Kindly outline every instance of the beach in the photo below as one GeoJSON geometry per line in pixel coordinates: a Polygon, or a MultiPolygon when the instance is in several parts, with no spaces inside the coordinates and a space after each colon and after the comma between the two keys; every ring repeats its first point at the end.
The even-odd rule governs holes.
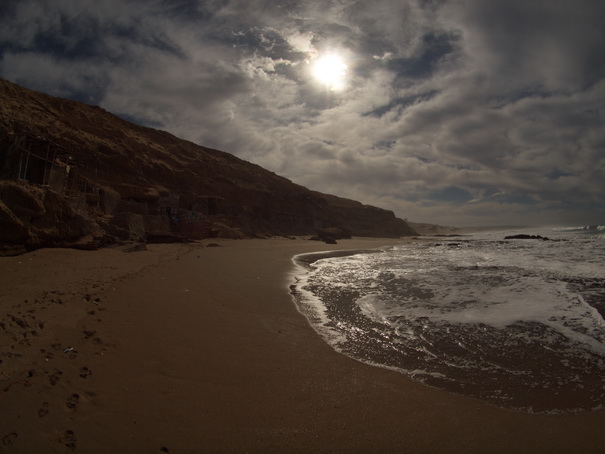
{"type": "Polygon", "coordinates": [[[0,257],[0,452],[168,453],[480,453],[603,453],[602,430],[605,425],[605,411],[560,415],[539,415],[501,409],[467,397],[427,387],[397,372],[364,364],[335,352],[311,327],[295,305],[289,291],[294,254],[341,249],[369,249],[396,244],[404,240],[356,238],[330,245],[304,239],[275,238],[260,240],[216,240],[185,244],[147,245],[146,250],[127,252],[127,247],[96,250],[42,249],[17,257],[0,257]]]}

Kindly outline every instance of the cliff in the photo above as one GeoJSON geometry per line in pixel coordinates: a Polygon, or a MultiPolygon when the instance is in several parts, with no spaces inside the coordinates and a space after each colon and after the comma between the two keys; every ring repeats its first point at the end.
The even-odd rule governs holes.
{"type": "Polygon", "coordinates": [[[77,244],[83,247],[126,240],[137,241],[167,241],[216,237],[253,237],[314,234],[321,228],[337,228],[356,236],[396,237],[416,234],[414,230],[390,211],[307,189],[260,167],[224,152],[203,147],[176,137],[166,132],[130,123],[100,108],[35,92],[0,79],[0,243],[30,249],[35,247],[77,244]]]}

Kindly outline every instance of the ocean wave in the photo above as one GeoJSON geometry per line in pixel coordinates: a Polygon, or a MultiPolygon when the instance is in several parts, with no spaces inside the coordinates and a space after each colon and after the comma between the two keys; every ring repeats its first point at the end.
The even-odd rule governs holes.
{"type": "Polygon", "coordinates": [[[605,233],[605,225],[587,225],[585,226],[581,226],[559,227],[553,228],[553,231],[564,232],[586,232],[605,233]]]}
{"type": "MultiPolygon", "coordinates": [[[[344,254],[331,258],[330,254],[298,256],[294,261],[300,268],[296,274],[295,303],[319,335],[338,352],[369,364],[399,371],[428,385],[475,397],[499,406],[540,413],[588,411],[605,406],[605,293],[602,289],[605,251],[600,245],[605,226],[562,227],[560,235],[565,241],[541,242],[504,242],[501,233],[487,232],[474,235],[466,241],[422,241],[407,243],[372,254],[344,254]]],[[[549,234],[545,228],[537,233],[549,234]]]]}

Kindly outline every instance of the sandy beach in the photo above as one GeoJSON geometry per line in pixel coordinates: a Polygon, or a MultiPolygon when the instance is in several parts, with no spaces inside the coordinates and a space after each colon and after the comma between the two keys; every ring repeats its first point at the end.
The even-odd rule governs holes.
{"type": "Polygon", "coordinates": [[[605,411],[574,415],[536,415],[494,408],[479,401],[424,386],[396,372],[366,365],[336,353],[319,337],[296,308],[288,291],[293,254],[336,249],[370,249],[402,241],[357,238],[330,245],[302,239],[275,238],[263,240],[218,240],[187,244],[149,245],[146,250],[131,252],[116,248],[88,251],[44,248],[21,256],[0,258],[0,452],[23,453],[413,453],[591,453],[604,452],[605,411]]]}

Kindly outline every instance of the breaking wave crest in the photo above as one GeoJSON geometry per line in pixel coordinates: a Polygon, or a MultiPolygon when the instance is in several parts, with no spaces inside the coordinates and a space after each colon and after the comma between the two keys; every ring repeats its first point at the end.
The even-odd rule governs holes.
{"type": "Polygon", "coordinates": [[[491,233],[452,239],[427,239],[375,252],[334,257],[299,256],[295,259],[301,267],[297,273],[296,302],[317,332],[338,351],[365,362],[395,369],[429,385],[474,397],[499,406],[534,412],[577,412],[601,408],[605,403],[605,253],[602,242],[578,233],[577,229],[545,232],[558,241],[502,241],[503,235],[491,233]]]}

